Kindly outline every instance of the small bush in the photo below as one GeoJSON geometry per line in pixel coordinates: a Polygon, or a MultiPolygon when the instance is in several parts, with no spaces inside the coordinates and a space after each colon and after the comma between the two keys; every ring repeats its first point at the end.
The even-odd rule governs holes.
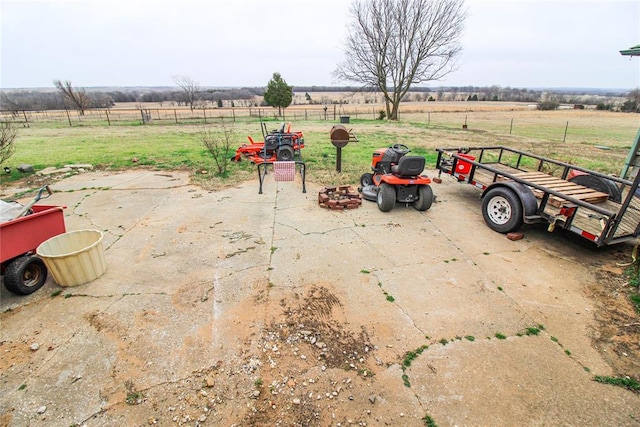
{"type": "Polygon", "coordinates": [[[386,117],[386,112],[384,110],[380,110],[379,113],[377,120],[384,120],[386,117]]]}
{"type": "Polygon", "coordinates": [[[553,101],[544,101],[537,104],[537,109],[540,110],[547,111],[551,110],[555,110],[557,109],[559,105],[557,102],[553,101]]]}

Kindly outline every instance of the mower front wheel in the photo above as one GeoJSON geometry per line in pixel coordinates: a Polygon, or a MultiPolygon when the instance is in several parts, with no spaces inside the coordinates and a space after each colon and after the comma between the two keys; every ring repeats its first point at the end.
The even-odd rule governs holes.
{"type": "Polygon", "coordinates": [[[277,154],[277,160],[280,161],[292,161],[294,158],[294,151],[292,147],[288,146],[283,146],[278,149],[277,154]]]}
{"type": "Polygon", "coordinates": [[[421,185],[418,189],[418,200],[414,202],[414,208],[419,211],[424,211],[428,210],[431,206],[434,198],[432,188],[428,185],[421,185]]]}
{"type": "Polygon", "coordinates": [[[396,192],[394,187],[386,183],[382,183],[379,187],[376,200],[379,210],[383,212],[387,212],[392,210],[395,204],[396,200],[396,192]]]}
{"type": "Polygon", "coordinates": [[[373,184],[373,175],[370,173],[364,173],[360,178],[360,183],[363,188],[373,184]]]}

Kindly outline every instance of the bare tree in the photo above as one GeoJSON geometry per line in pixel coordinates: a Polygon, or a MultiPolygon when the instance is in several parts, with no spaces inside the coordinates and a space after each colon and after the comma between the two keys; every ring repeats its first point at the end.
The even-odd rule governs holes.
{"type": "Polygon", "coordinates": [[[77,109],[80,115],[84,115],[85,110],[91,107],[91,99],[86,93],[84,89],[74,89],[70,81],[53,80],[55,86],[60,92],[66,104],[67,104],[73,108],[77,109]]]}
{"type": "Polygon", "coordinates": [[[232,147],[236,139],[236,135],[234,129],[222,123],[220,130],[214,130],[210,127],[204,128],[199,132],[199,138],[207,150],[211,154],[218,169],[218,175],[222,176],[226,176],[227,170],[227,166],[230,160],[231,155],[234,151],[232,147]]]}
{"type": "Polygon", "coordinates": [[[9,122],[0,125],[0,164],[4,163],[8,159],[12,156],[15,150],[14,142],[17,136],[17,131],[9,122]]]}
{"type": "Polygon", "coordinates": [[[399,104],[412,85],[440,79],[456,69],[455,60],[461,50],[460,40],[464,26],[466,15],[464,8],[464,0],[355,0],[351,6],[352,21],[345,45],[346,60],[338,66],[333,75],[339,79],[361,83],[364,87],[381,91],[386,104],[387,116],[390,120],[397,120],[399,104]]]}
{"type": "Polygon", "coordinates": [[[197,102],[200,96],[201,90],[200,84],[187,76],[176,75],[172,77],[175,84],[181,89],[185,96],[185,104],[189,105],[192,111],[196,106],[197,102]]]}

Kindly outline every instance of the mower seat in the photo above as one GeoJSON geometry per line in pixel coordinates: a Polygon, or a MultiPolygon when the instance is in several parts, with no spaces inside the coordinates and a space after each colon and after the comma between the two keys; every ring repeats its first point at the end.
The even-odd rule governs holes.
{"type": "Polygon", "coordinates": [[[402,177],[416,176],[420,175],[423,171],[425,166],[425,158],[420,156],[403,156],[397,165],[393,165],[391,168],[393,174],[402,177]]]}

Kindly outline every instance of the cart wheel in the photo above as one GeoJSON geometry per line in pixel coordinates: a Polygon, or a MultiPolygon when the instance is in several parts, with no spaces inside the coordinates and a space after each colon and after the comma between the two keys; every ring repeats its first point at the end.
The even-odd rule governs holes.
{"type": "Polygon", "coordinates": [[[373,184],[373,175],[370,173],[364,173],[360,178],[360,183],[363,188],[373,184]]]}
{"type": "Polygon", "coordinates": [[[288,146],[283,146],[278,149],[277,153],[277,157],[278,161],[292,161],[294,158],[294,151],[292,147],[288,146]]]}
{"type": "Polygon", "coordinates": [[[379,188],[376,201],[379,209],[383,212],[387,212],[392,210],[395,204],[396,198],[396,192],[394,187],[386,183],[382,183],[379,188]]]}
{"type": "Polygon", "coordinates": [[[414,208],[419,211],[424,211],[428,210],[431,206],[433,201],[433,191],[429,185],[421,185],[418,189],[418,200],[414,202],[414,208]]]}
{"type": "Polygon", "coordinates": [[[43,286],[46,280],[48,271],[43,260],[36,256],[30,255],[25,255],[14,260],[7,266],[4,277],[4,284],[7,290],[16,294],[23,295],[27,295],[33,293],[43,286]]]}
{"type": "Polygon", "coordinates": [[[485,195],[482,206],[484,219],[489,228],[497,232],[503,233],[507,233],[515,231],[521,227],[523,223],[523,211],[522,204],[516,193],[509,189],[502,187],[492,189],[485,195]]]}

